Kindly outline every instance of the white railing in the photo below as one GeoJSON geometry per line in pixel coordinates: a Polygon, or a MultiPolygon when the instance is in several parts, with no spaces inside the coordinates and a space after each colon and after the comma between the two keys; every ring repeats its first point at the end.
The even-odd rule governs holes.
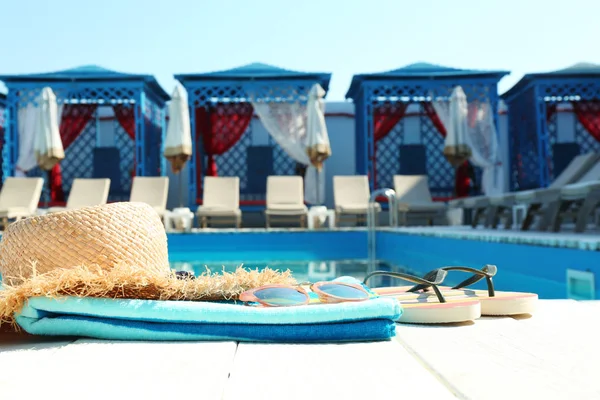
{"type": "Polygon", "coordinates": [[[371,193],[369,201],[367,216],[368,251],[369,271],[374,271],[376,264],[376,228],[377,224],[376,199],[379,196],[386,196],[388,200],[389,210],[389,225],[394,228],[398,223],[398,209],[396,201],[396,195],[394,190],[389,188],[382,188],[371,193]]]}

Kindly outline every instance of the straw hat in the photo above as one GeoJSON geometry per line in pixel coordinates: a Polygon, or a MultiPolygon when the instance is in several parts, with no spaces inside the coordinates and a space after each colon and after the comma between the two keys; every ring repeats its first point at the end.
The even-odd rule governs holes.
{"type": "Polygon", "coordinates": [[[146,204],[124,202],[83,208],[28,218],[11,224],[4,233],[0,245],[0,272],[4,280],[10,284],[17,284],[35,274],[39,274],[58,269],[70,269],[83,266],[108,270],[120,265],[135,265],[151,272],[170,272],[169,268],[166,233],[160,217],[152,207],[146,204]]]}
{"type": "Polygon", "coordinates": [[[143,203],[113,203],[106,205],[83,208],[24,219],[9,226],[0,243],[0,270],[3,287],[0,291],[0,327],[3,322],[14,324],[14,314],[19,312],[28,298],[42,296],[52,298],[67,296],[153,300],[198,301],[236,299],[239,294],[249,289],[269,284],[296,284],[290,271],[271,270],[267,267],[261,270],[249,270],[240,266],[233,272],[220,271],[212,273],[209,269],[197,276],[180,275],[171,270],[168,262],[167,237],[159,215],[152,207],[143,203]]]}

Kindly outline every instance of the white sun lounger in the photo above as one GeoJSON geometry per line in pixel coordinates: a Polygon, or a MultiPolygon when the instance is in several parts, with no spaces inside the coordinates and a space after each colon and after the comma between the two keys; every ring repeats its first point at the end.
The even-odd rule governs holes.
{"type": "Polygon", "coordinates": [[[562,224],[562,220],[566,217],[572,217],[576,222],[575,232],[580,233],[585,231],[589,217],[596,209],[600,203],[600,160],[596,164],[575,183],[566,185],[560,189],[555,190],[546,194],[548,200],[544,205],[545,211],[538,227],[541,230],[547,230],[549,226],[552,231],[559,232],[562,224]]]}
{"type": "Polygon", "coordinates": [[[265,219],[267,228],[270,227],[272,221],[281,221],[294,222],[299,220],[301,227],[306,227],[306,222],[308,209],[304,203],[304,196],[303,179],[299,176],[269,176],[267,179],[266,202],[265,219]]]}
{"type": "Polygon", "coordinates": [[[41,197],[44,180],[41,178],[26,178],[6,177],[0,193],[0,217],[3,223],[5,229],[10,219],[14,219],[18,220],[35,215],[41,197]]]}
{"type": "Polygon", "coordinates": [[[168,194],[169,181],[168,177],[145,177],[135,176],[133,179],[130,197],[130,202],[140,202],[148,204],[153,207],[158,214],[163,218],[165,214],[168,194]]]}
{"type": "Polygon", "coordinates": [[[76,178],[73,181],[67,202],[65,207],[51,207],[44,211],[49,213],[75,209],[83,207],[102,205],[107,203],[110,186],[110,179],[90,179],[76,178]]]}
{"type": "Polygon", "coordinates": [[[471,226],[476,227],[481,217],[487,212],[487,217],[484,225],[496,228],[503,217],[506,219],[504,224],[507,229],[511,228],[513,223],[512,218],[512,207],[516,204],[523,204],[527,206],[527,214],[521,226],[522,230],[527,230],[533,221],[533,218],[537,215],[542,203],[547,200],[542,198],[546,190],[560,188],[566,185],[574,182],[593,166],[600,156],[595,153],[589,153],[575,157],[556,179],[552,183],[548,188],[535,189],[508,193],[498,196],[486,197],[488,196],[478,196],[462,199],[462,207],[473,210],[474,214],[471,226]]]}
{"type": "Polygon", "coordinates": [[[590,153],[576,156],[554,181],[546,188],[522,191],[497,197],[490,197],[490,203],[492,208],[491,225],[495,228],[499,222],[500,218],[504,215],[506,221],[505,224],[507,228],[512,227],[512,207],[517,204],[525,205],[527,208],[526,215],[521,225],[521,230],[528,230],[531,226],[536,216],[540,216],[543,212],[542,207],[555,199],[561,188],[569,184],[577,182],[585,173],[593,167],[600,157],[597,153],[590,153]]]}
{"type": "Polygon", "coordinates": [[[412,216],[427,220],[428,225],[432,225],[435,218],[440,216],[447,208],[445,204],[441,202],[434,202],[429,189],[428,178],[426,175],[394,175],[394,188],[401,218],[400,221],[406,224],[408,218],[412,216]]]}
{"type": "MultiPolygon", "coordinates": [[[[366,221],[366,217],[368,212],[370,193],[368,178],[366,175],[357,175],[355,176],[334,176],[333,178],[335,211],[336,215],[336,226],[343,217],[347,217],[356,218],[357,223],[361,221],[366,221]]],[[[380,212],[381,208],[379,204],[375,202],[375,209],[376,213],[380,212]]]]}
{"type": "Polygon", "coordinates": [[[196,213],[198,217],[200,226],[204,228],[214,221],[233,222],[238,229],[241,225],[241,218],[242,214],[239,205],[239,177],[210,177],[208,176],[204,178],[203,191],[203,205],[199,206],[196,213]]]}

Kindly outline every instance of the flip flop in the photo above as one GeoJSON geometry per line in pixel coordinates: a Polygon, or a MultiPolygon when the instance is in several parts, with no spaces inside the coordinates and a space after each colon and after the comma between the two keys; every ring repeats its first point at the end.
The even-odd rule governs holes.
{"type": "MultiPolygon", "coordinates": [[[[534,314],[537,305],[538,295],[534,293],[520,292],[512,292],[496,291],[492,279],[497,273],[497,267],[493,265],[485,265],[481,270],[460,266],[451,266],[439,268],[445,271],[458,271],[470,273],[473,275],[454,287],[446,287],[442,286],[433,288],[435,293],[438,290],[442,292],[446,299],[452,299],[456,298],[463,299],[467,298],[472,299],[478,299],[481,304],[481,315],[488,316],[504,316],[526,314],[534,314]],[[470,289],[467,287],[474,284],[485,278],[487,285],[487,290],[470,289]]],[[[409,287],[402,287],[373,289],[373,291],[381,295],[402,295],[405,293],[430,293],[428,284],[424,283],[409,287]]],[[[435,273],[435,270],[425,276],[435,273]]]]}
{"type": "Polygon", "coordinates": [[[400,323],[425,324],[441,324],[473,321],[481,316],[481,306],[479,300],[463,296],[453,296],[449,298],[445,297],[439,287],[447,275],[447,271],[439,269],[427,274],[422,278],[402,273],[382,271],[375,271],[366,276],[363,283],[366,287],[369,278],[379,275],[385,275],[405,280],[427,288],[432,288],[434,292],[426,292],[414,293],[407,290],[401,291],[389,291],[395,288],[370,288],[373,292],[384,297],[395,297],[401,304],[404,310],[402,316],[396,321],[400,323]]]}

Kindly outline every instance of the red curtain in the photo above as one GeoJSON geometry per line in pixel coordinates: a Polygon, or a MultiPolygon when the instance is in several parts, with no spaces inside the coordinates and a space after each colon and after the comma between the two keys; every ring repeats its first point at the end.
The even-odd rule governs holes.
{"type": "Polygon", "coordinates": [[[218,176],[217,165],[216,166],[215,156],[222,155],[237,143],[250,124],[253,113],[253,109],[250,103],[228,103],[226,104],[219,104],[209,110],[204,107],[196,108],[196,134],[198,138],[202,137],[204,153],[208,158],[207,176],[218,176]]]}
{"type": "Polygon", "coordinates": [[[384,138],[389,134],[394,127],[405,115],[408,103],[394,103],[392,104],[386,103],[375,108],[373,113],[374,127],[374,139],[375,143],[384,138]]]}
{"type": "Polygon", "coordinates": [[[121,126],[131,139],[135,140],[136,133],[135,124],[135,110],[133,106],[128,107],[120,104],[115,104],[113,108],[115,116],[121,126]]]}
{"type": "Polygon", "coordinates": [[[386,137],[392,130],[404,117],[409,104],[407,103],[395,102],[397,103],[385,103],[375,107],[373,112],[374,134],[374,152],[372,161],[374,178],[373,178],[375,186],[377,182],[377,164],[376,160],[377,148],[377,142],[386,137]]]}
{"type": "MultiPolygon", "coordinates": [[[[113,106],[114,115],[116,119],[127,134],[132,140],[135,140],[136,134],[136,130],[135,111],[134,106],[126,106],[121,104],[117,104],[113,106]]],[[[134,163],[133,167],[131,171],[131,177],[134,178],[136,169],[135,150],[134,152],[134,163]]]]}
{"type": "Polygon", "coordinates": [[[456,169],[455,178],[455,194],[457,198],[468,197],[472,181],[473,172],[471,171],[472,167],[469,161],[465,161],[456,169]]]}
{"type": "MultiPolygon", "coordinates": [[[[240,139],[250,124],[253,114],[253,109],[250,103],[222,103],[208,108],[204,107],[195,108],[196,140],[202,139],[204,155],[208,156],[208,162],[206,176],[218,176],[218,172],[215,157],[223,154],[233,147],[240,139]]],[[[200,194],[202,186],[202,157],[196,157],[197,193],[200,194]]]]}
{"type": "MultiPolygon", "coordinates": [[[[63,146],[65,150],[77,139],[92,118],[97,107],[95,104],[65,104],[63,108],[60,126],[59,129],[63,146]]],[[[62,185],[62,176],[60,162],[50,172],[51,202],[65,202],[65,197],[62,185]]]]}
{"type": "Polygon", "coordinates": [[[426,115],[427,115],[434,126],[443,137],[445,137],[447,132],[442,122],[436,112],[431,102],[421,102],[422,107],[426,115]]]}
{"type": "Polygon", "coordinates": [[[596,100],[597,101],[586,101],[572,102],[574,112],[578,120],[596,141],[600,142],[600,101],[596,100]]]}
{"type": "Polygon", "coordinates": [[[548,122],[557,111],[557,104],[553,103],[548,103],[550,104],[546,104],[546,118],[548,122]]]}

